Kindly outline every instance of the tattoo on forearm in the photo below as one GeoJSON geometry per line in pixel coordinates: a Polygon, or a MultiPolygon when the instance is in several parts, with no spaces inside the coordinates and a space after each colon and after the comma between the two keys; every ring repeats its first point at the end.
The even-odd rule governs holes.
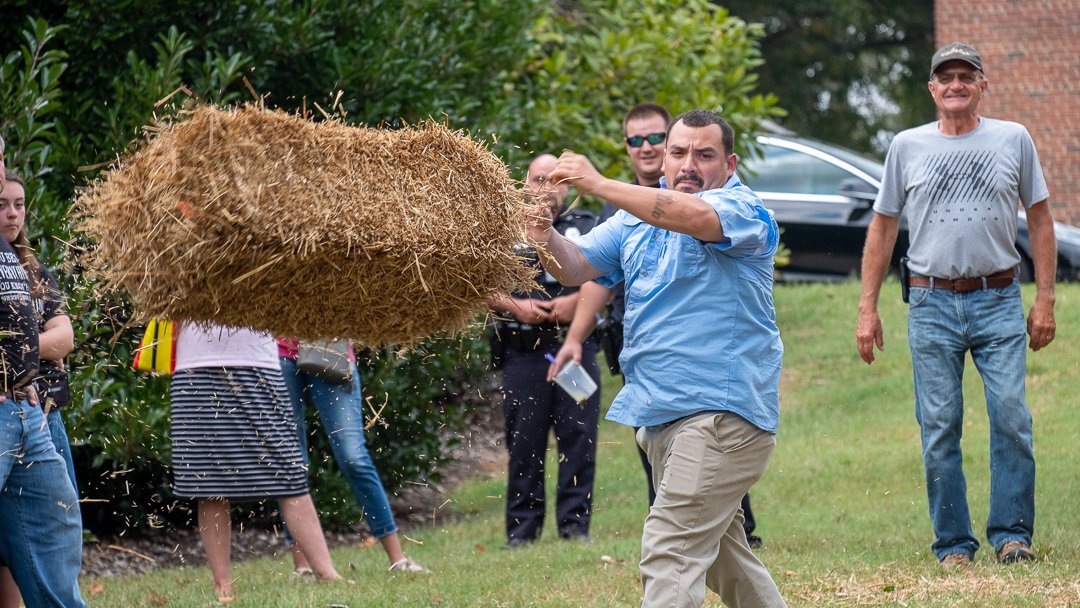
{"type": "Polygon", "coordinates": [[[651,213],[651,218],[658,220],[664,216],[667,208],[674,203],[674,198],[669,193],[659,192],[656,198],[656,202],[654,208],[651,213]]]}

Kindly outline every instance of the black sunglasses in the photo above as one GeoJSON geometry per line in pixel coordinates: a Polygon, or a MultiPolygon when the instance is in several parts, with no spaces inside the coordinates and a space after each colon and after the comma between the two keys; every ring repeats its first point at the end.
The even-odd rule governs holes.
{"type": "Polygon", "coordinates": [[[625,140],[628,145],[633,148],[641,147],[645,141],[654,146],[664,142],[666,138],[666,132],[657,132],[642,136],[638,135],[627,137],[625,140]]]}

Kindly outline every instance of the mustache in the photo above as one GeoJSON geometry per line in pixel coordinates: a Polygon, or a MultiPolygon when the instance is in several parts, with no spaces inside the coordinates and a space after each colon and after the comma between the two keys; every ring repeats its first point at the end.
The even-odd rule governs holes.
{"type": "Polygon", "coordinates": [[[699,186],[703,186],[703,180],[699,177],[695,175],[679,175],[674,181],[673,186],[676,186],[685,181],[690,182],[699,186]]]}

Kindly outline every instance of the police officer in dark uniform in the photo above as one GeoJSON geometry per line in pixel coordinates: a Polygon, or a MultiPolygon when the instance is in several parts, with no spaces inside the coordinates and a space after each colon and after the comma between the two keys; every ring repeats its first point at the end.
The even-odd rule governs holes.
{"type": "MultiPolygon", "coordinates": [[[[540,538],[545,515],[545,484],[544,465],[549,429],[554,429],[559,466],[556,506],[557,531],[561,539],[587,540],[591,513],[600,399],[598,391],[583,403],[578,403],[559,387],[547,381],[548,360],[561,346],[562,330],[573,318],[578,288],[563,286],[541,269],[536,251],[523,249],[519,253],[528,257],[540,274],[537,281],[542,289],[526,293],[514,293],[492,302],[492,308],[496,315],[492,340],[493,358],[502,362],[506,443],[509,453],[506,516],[507,548],[518,547],[540,538]]],[[[595,224],[595,215],[583,210],[568,210],[563,204],[569,187],[542,184],[543,176],[556,164],[556,156],[544,154],[530,162],[527,188],[534,192],[545,191],[555,229],[569,238],[588,232],[595,224]]],[[[583,345],[582,365],[599,386],[600,380],[596,343],[588,339],[583,345]]]]}

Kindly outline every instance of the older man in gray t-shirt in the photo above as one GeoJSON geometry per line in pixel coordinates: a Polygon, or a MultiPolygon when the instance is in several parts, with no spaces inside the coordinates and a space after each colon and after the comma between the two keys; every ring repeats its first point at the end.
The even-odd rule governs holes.
{"type": "Polygon", "coordinates": [[[1034,517],[1035,466],[1032,445],[1032,420],[1025,400],[1026,335],[1034,352],[1054,340],[1054,281],[1056,273],[1056,247],[1046,185],[1031,136],[1021,124],[979,116],[978,107],[989,86],[979,52],[966,44],[952,43],[939,49],[931,61],[929,88],[940,120],[899,133],[889,149],[882,188],[875,203],[864,252],[857,333],[859,355],[869,364],[884,345],[877,301],[899,229],[900,214],[905,212],[910,232],[909,337],[914,373],[916,416],[920,426],[930,514],[936,536],[931,549],[945,568],[967,568],[980,545],[971,527],[960,447],[963,421],[962,379],[966,354],[970,352],[985,386],[990,425],[991,492],[986,534],[1000,563],[1034,559],[1031,547],[1034,517]],[[1026,207],[1038,290],[1026,326],[1015,268],[1022,261],[1015,245],[1018,203],[1026,207]]]}

